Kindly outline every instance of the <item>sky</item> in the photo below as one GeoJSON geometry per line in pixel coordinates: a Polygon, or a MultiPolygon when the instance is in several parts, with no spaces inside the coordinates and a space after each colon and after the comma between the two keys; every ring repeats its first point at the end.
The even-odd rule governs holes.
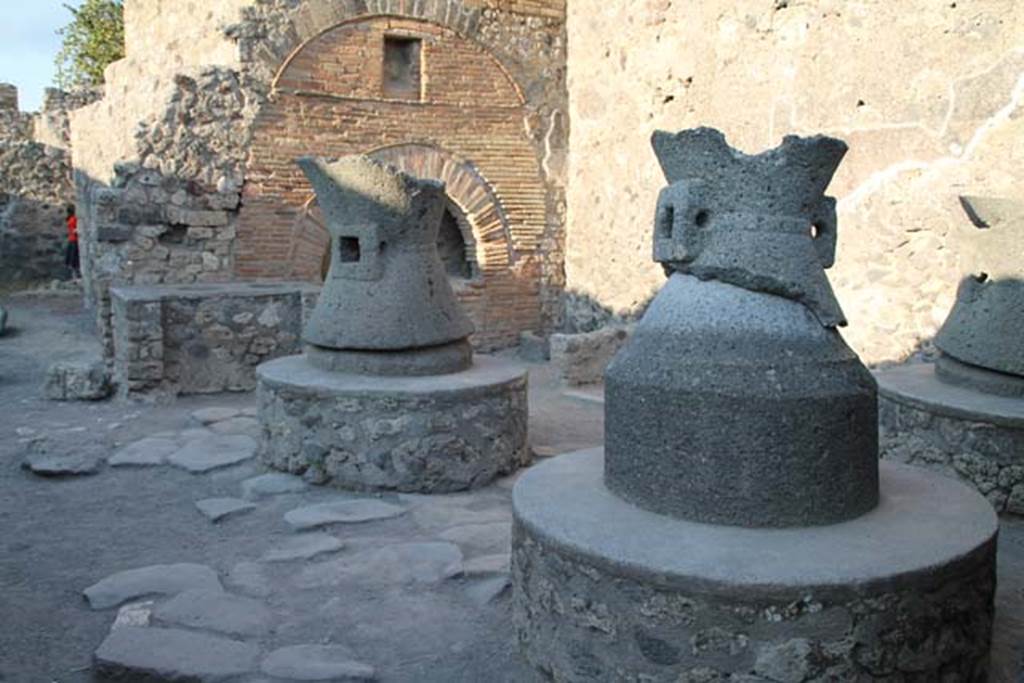
{"type": "Polygon", "coordinates": [[[0,82],[14,83],[19,89],[21,110],[34,111],[40,108],[44,88],[52,86],[55,72],[54,59],[60,47],[60,40],[55,31],[70,22],[71,14],[64,6],[65,2],[77,7],[82,0],[0,0],[0,82]]]}

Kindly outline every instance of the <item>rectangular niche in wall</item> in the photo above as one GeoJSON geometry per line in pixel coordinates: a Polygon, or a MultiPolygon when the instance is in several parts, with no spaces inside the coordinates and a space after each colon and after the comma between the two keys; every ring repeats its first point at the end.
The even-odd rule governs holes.
{"type": "Polygon", "coordinates": [[[422,39],[389,35],[384,37],[383,90],[386,97],[399,99],[422,100],[422,39]]]}

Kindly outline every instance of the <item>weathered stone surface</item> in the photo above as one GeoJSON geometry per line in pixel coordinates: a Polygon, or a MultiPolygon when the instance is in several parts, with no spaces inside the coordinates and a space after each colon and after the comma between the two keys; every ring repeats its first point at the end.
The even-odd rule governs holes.
{"type": "Polygon", "coordinates": [[[245,480],[241,483],[242,495],[246,500],[256,500],[266,497],[295,493],[301,493],[309,488],[308,484],[299,477],[281,473],[270,473],[245,480]]]}
{"type": "Polygon", "coordinates": [[[126,604],[119,608],[114,622],[111,627],[112,630],[129,627],[146,627],[150,626],[153,612],[157,603],[153,600],[147,600],[126,604]]]}
{"type": "Polygon", "coordinates": [[[437,533],[455,527],[480,524],[502,523],[510,527],[512,520],[511,512],[504,506],[495,505],[486,507],[474,505],[474,501],[460,498],[450,499],[436,497],[432,500],[425,500],[410,501],[404,496],[402,499],[412,504],[412,515],[417,525],[425,531],[437,533]]]}
{"type": "Polygon", "coordinates": [[[305,157],[297,162],[315,189],[332,239],[332,260],[325,286],[303,335],[306,341],[323,349],[397,351],[440,346],[468,338],[474,328],[457,303],[435,246],[446,199],[442,183],[419,180],[365,156],[351,156],[334,161],[305,157]],[[387,243],[387,250],[380,250],[381,243],[387,243]]]}
{"type": "Polygon", "coordinates": [[[267,363],[259,368],[260,382],[259,399],[264,435],[260,450],[263,461],[273,469],[305,476],[308,480],[354,490],[393,490],[437,493],[482,487],[501,474],[509,473],[528,463],[526,374],[522,366],[483,356],[466,372],[444,376],[400,378],[347,375],[315,369],[298,356],[267,363]]]}
{"type": "Polygon", "coordinates": [[[193,411],[190,416],[194,420],[205,426],[231,419],[240,415],[240,410],[232,407],[222,407],[214,406],[193,411]]]}
{"type": "Polygon", "coordinates": [[[47,372],[44,387],[44,394],[47,399],[61,401],[92,400],[100,400],[110,396],[111,389],[108,375],[103,361],[86,361],[82,362],[58,362],[51,365],[47,372]]]}
{"type": "Polygon", "coordinates": [[[524,332],[520,334],[518,353],[519,358],[525,361],[535,363],[542,363],[546,362],[550,359],[551,351],[550,339],[546,337],[533,332],[524,332]]]}
{"type": "Polygon", "coordinates": [[[174,629],[128,627],[114,630],[101,645],[94,655],[94,665],[98,674],[116,680],[175,681],[195,681],[210,682],[223,681],[253,671],[259,662],[259,651],[256,646],[224,638],[174,629]]]}
{"type": "Polygon", "coordinates": [[[350,649],[336,645],[298,645],[279,649],[269,654],[264,660],[261,666],[262,673],[273,677],[295,681],[373,681],[376,676],[375,669],[371,666],[357,661],[350,649]]]}
{"type": "Polygon", "coordinates": [[[251,637],[262,636],[269,632],[273,623],[273,614],[262,602],[248,598],[231,595],[222,591],[192,590],[181,593],[153,611],[153,618],[158,622],[171,625],[214,632],[236,637],[251,637]]]}
{"type": "Polygon", "coordinates": [[[117,451],[108,460],[108,464],[114,467],[131,466],[143,467],[148,466],[156,466],[165,464],[169,455],[179,449],[180,445],[174,440],[162,438],[150,437],[132,443],[117,451]]]}
{"type": "Polygon", "coordinates": [[[355,499],[336,502],[310,505],[287,512],[284,520],[296,530],[304,530],[336,524],[356,524],[393,518],[406,514],[406,509],[400,506],[373,499],[355,499]]]}
{"type": "Polygon", "coordinates": [[[227,585],[234,590],[253,597],[268,597],[272,592],[271,583],[262,566],[258,563],[245,561],[238,563],[232,568],[226,579],[227,585]]]}
{"type": "Polygon", "coordinates": [[[970,388],[948,384],[937,377],[932,365],[918,364],[877,371],[879,390],[880,450],[882,457],[929,468],[968,483],[984,495],[999,513],[1024,514],[1024,506],[1015,501],[1014,490],[1024,486],[1024,400],[987,394],[970,388]]]}
{"type": "Polygon", "coordinates": [[[706,525],[654,514],[623,502],[601,484],[603,467],[599,450],[565,455],[532,468],[516,486],[512,568],[514,618],[520,643],[530,661],[559,681],[618,680],[623,674],[662,683],[690,680],[742,680],[756,669],[762,680],[880,680],[905,678],[975,680],[986,668],[993,615],[997,518],[981,496],[958,483],[914,468],[883,463],[883,504],[868,514],[844,524],[810,528],[764,529],[706,525]]]}
{"type": "Polygon", "coordinates": [[[311,533],[304,533],[287,540],[277,547],[264,554],[261,559],[265,562],[285,562],[299,560],[309,560],[324,555],[340,551],[345,545],[335,537],[325,533],[313,532],[311,533]]]}
{"type": "Polygon", "coordinates": [[[99,471],[102,460],[99,456],[87,453],[60,455],[48,453],[29,453],[24,461],[23,466],[35,474],[44,477],[56,477],[93,475],[99,471]]]}
{"type": "Polygon", "coordinates": [[[257,507],[248,501],[231,498],[214,498],[197,501],[196,506],[199,511],[211,521],[216,523],[226,518],[250,511],[257,507]]]}
{"type": "Polygon", "coordinates": [[[466,576],[482,576],[500,574],[507,574],[510,570],[510,554],[506,552],[495,554],[482,556],[467,560],[464,564],[464,572],[466,576]]]}
{"type": "Polygon", "coordinates": [[[116,606],[128,600],[149,595],[175,595],[187,590],[198,589],[210,591],[220,591],[222,587],[215,571],[203,565],[186,564],[156,565],[116,573],[85,589],[84,594],[93,609],[105,609],[116,606]]]}
{"type": "Polygon", "coordinates": [[[469,585],[466,590],[466,594],[476,603],[482,605],[490,604],[498,600],[507,594],[511,585],[511,578],[507,575],[488,578],[474,582],[469,585]]]}
{"type": "Polygon", "coordinates": [[[8,315],[7,310],[0,306],[0,335],[3,335],[6,331],[7,327],[8,315]]]}
{"type": "Polygon", "coordinates": [[[454,527],[439,534],[439,538],[457,544],[466,554],[491,554],[507,552],[510,548],[511,536],[511,526],[506,523],[492,523],[490,524],[474,524],[454,527]]]}
{"type": "Polygon", "coordinates": [[[254,457],[257,449],[257,442],[249,436],[239,435],[219,435],[211,437],[192,440],[168,457],[168,463],[194,473],[202,473],[242,463],[254,457]]]}
{"type": "Polygon", "coordinates": [[[575,304],[596,303],[606,317],[641,308],[663,281],[662,270],[649,262],[650,236],[645,230],[658,193],[659,171],[650,154],[648,127],[668,128],[687,122],[712,121],[743,149],[762,150],[790,132],[841,131],[852,149],[829,190],[837,199],[844,230],[839,239],[841,258],[830,277],[851,323],[843,336],[868,364],[902,360],[932,339],[952,305],[958,279],[958,251],[951,238],[963,218],[956,187],[978,194],[1019,198],[1014,150],[1022,130],[1019,79],[1023,61],[1014,21],[1024,20],[1024,6],[982,5],[967,20],[962,2],[879,6],[852,21],[849,14],[822,12],[820,7],[783,0],[761,4],[711,0],[696,4],[678,2],[567,4],[571,114],[570,155],[573,161],[567,191],[566,293],[578,293],[575,304]],[[864,55],[857,50],[865,41],[908,45],[900,56],[864,55]],[[957,52],[931,51],[931,45],[948,40],[968,42],[957,52]]]}
{"type": "Polygon", "coordinates": [[[311,566],[302,571],[297,578],[297,584],[304,588],[362,584],[379,585],[436,584],[463,573],[463,557],[458,547],[450,543],[408,543],[387,546],[311,566]]]}
{"type": "Polygon", "coordinates": [[[556,367],[563,382],[568,386],[580,386],[602,382],[608,365],[629,339],[633,328],[624,326],[609,326],[596,331],[576,334],[553,334],[550,340],[550,356],[552,364],[556,367]]]}
{"type": "Polygon", "coordinates": [[[260,438],[262,429],[260,423],[255,418],[243,416],[239,416],[210,425],[209,429],[215,433],[220,434],[238,434],[247,435],[257,439],[260,438]]]}

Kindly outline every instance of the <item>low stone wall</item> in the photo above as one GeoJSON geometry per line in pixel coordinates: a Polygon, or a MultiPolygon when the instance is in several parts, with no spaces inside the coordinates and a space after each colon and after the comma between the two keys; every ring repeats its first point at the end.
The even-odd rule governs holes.
{"type": "Polygon", "coordinates": [[[926,467],[965,481],[986,496],[997,512],[1024,515],[1024,429],[1014,429],[980,421],[936,413],[879,395],[880,450],[883,457],[897,461],[926,467]]]}
{"type": "Polygon", "coordinates": [[[282,356],[298,353],[301,349],[301,331],[307,315],[315,303],[319,288],[303,283],[233,283],[138,287],[117,287],[110,289],[114,375],[121,397],[135,398],[166,395],[199,394],[229,391],[250,391],[256,388],[255,367],[261,363],[282,356]]]}

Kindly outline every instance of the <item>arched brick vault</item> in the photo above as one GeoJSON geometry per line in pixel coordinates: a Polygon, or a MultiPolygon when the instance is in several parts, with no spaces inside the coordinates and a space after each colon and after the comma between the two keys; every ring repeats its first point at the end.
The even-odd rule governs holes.
{"type": "Polygon", "coordinates": [[[528,134],[523,94],[504,66],[479,43],[435,22],[388,15],[346,19],[325,30],[308,29],[310,36],[285,59],[275,79],[272,94],[256,119],[236,244],[236,270],[240,278],[310,276],[316,269],[295,261],[312,259],[314,241],[299,228],[309,212],[310,187],[293,162],[305,153],[330,157],[372,152],[411,171],[449,182],[449,195],[469,218],[472,234],[466,245],[475,246],[481,276],[459,293],[478,327],[477,345],[485,349],[515,344],[519,332],[541,326],[542,263],[539,249],[545,238],[548,204],[541,162],[528,134]],[[418,102],[383,96],[383,38],[393,34],[422,40],[422,96],[418,102]]]}

